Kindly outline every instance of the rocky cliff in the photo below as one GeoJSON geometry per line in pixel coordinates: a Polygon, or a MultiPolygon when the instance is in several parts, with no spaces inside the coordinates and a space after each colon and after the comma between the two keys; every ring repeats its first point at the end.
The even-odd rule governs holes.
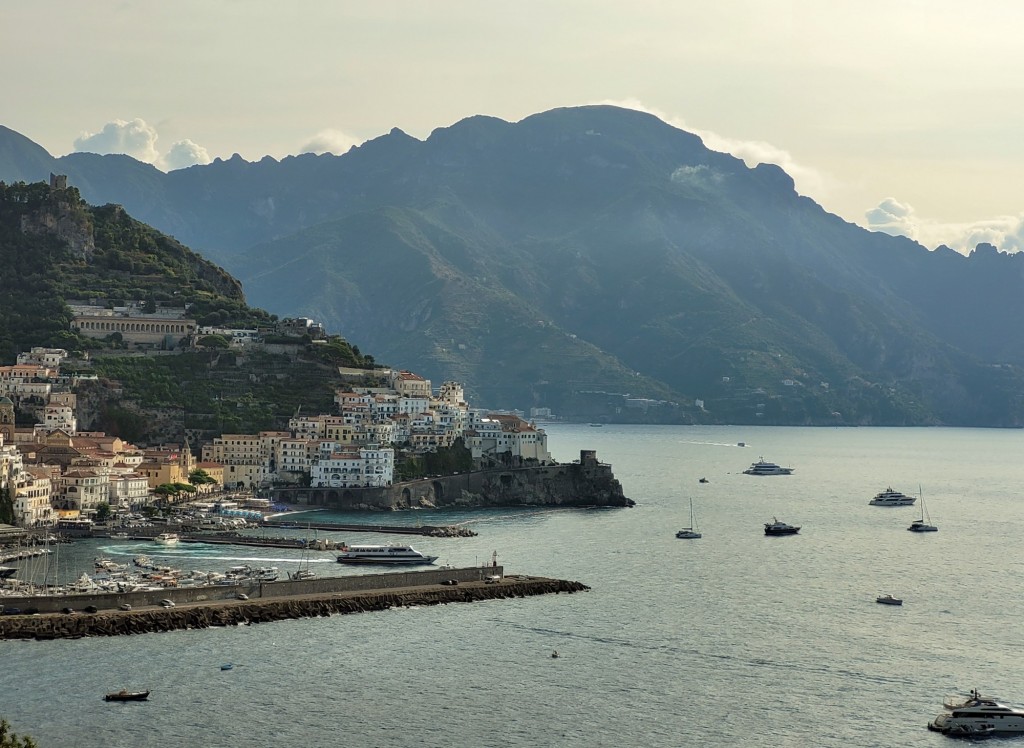
{"type": "Polygon", "coordinates": [[[631,507],[635,503],[626,496],[610,465],[599,462],[595,451],[582,449],[580,461],[574,463],[503,469],[487,469],[460,474],[399,483],[387,488],[365,489],[311,488],[274,489],[275,500],[291,503],[312,505],[347,511],[383,511],[419,508],[538,506],[591,507],[631,507]]]}

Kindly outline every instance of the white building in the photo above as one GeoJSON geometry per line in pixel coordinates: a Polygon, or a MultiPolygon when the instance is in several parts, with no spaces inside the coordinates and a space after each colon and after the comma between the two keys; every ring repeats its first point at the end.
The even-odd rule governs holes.
{"type": "Polygon", "coordinates": [[[24,474],[24,480],[17,486],[14,497],[14,510],[16,523],[23,527],[53,526],[57,518],[51,504],[52,486],[49,470],[45,469],[29,467],[24,474]]]}
{"type": "Polygon", "coordinates": [[[392,485],[394,469],[394,450],[389,447],[366,447],[354,448],[350,447],[336,451],[316,461],[311,467],[311,487],[338,487],[343,488],[384,487],[392,485]]]}

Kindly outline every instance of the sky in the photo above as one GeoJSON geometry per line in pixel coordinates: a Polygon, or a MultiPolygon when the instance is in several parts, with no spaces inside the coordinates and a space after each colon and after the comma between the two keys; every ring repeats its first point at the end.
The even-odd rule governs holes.
{"type": "Polygon", "coordinates": [[[482,0],[172,0],[36,0],[0,4],[0,122],[59,156],[74,151],[123,152],[167,170],[239,154],[248,161],[308,152],[340,152],[397,127],[417,138],[478,113],[513,121],[558,107],[608,103],[648,111],[749,163],[776,162],[794,177],[798,191],[852,223],[967,252],[984,240],[1010,252],[1024,247],[1024,4],[1013,0],[857,0],[521,0],[499,3],[482,0]]]}

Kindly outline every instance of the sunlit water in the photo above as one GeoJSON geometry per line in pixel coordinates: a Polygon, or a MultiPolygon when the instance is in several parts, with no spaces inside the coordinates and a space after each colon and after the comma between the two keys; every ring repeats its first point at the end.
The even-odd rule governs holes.
{"type": "MultiPolygon", "coordinates": [[[[502,511],[373,515],[372,522],[442,524],[467,521],[480,535],[464,539],[415,538],[414,546],[457,566],[488,562],[494,550],[507,571],[579,580],[593,587],[587,593],[400,610],[232,628],[53,642],[0,642],[0,714],[44,746],[384,746],[879,746],[948,745],[948,739],[924,730],[947,694],[975,687],[1013,701],[1024,700],[1024,678],[1018,665],[1024,604],[1019,588],[1024,530],[1024,431],[940,429],[800,429],[547,426],[555,458],[570,461],[584,448],[595,448],[639,506],[626,510],[502,511]],[[920,507],[870,507],[869,498],[887,486],[922,495],[938,533],[919,535],[905,531],[920,507]],[[793,476],[751,477],[740,472],[758,457],[796,468],[793,476]],[[101,695],[118,688],[153,689],[149,703],[106,704],[101,695]],[[761,526],[774,516],[803,528],[797,537],[765,538],[761,526]],[[688,522],[692,496],[702,540],[676,540],[673,533],[688,522]],[[874,598],[887,591],[905,599],[903,607],[878,606],[874,598]]],[[[84,570],[96,554],[124,561],[143,551],[182,569],[220,570],[243,562],[297,569],[298,551],[184,545],[162,551],[145,542],[92,541],[62,548],[64,573],[84,570]]],[[[321,574],[353,573],[319,552],[311,564],[321,574]]],[[[348,535],[336,539],[409,541],[404,537],[348,535]]]]}

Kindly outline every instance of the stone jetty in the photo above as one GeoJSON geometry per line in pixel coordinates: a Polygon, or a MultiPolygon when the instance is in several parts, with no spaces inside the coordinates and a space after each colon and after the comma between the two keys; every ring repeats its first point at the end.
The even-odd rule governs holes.
{"type": "Polygon", "coordinates": [[[434,605],[585,591],[590,588],[579,582],[537,577],[495,575],[463,582],[454,581],[459,574],[453,574],[451,579],[435,583],[396,588],[286,595],[274,594],[261,598],[205,600],[168,607],[150,606],[129,610],[101,610],[95,613],[51,613],[7,615],[0,616],[0,639],[32,639],[41,640],[138,634],[177,630],[246,625],[284,620],[378,611],[399,607],[434,605]]]}

